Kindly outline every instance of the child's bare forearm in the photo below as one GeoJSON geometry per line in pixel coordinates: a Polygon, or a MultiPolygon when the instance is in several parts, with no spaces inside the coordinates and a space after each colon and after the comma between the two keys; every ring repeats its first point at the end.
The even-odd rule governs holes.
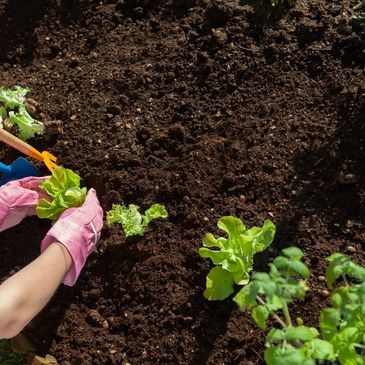
{"type": "Polygon", "coordinates": [[[11,338],[18,334],[25,326],[30,321],[40,312],[50,299],[72,265],[72,260],[70,255],[65,247],[58,243],[53,243],[36,259],[29,264],[0,285],[0,338],[11,338]]]}

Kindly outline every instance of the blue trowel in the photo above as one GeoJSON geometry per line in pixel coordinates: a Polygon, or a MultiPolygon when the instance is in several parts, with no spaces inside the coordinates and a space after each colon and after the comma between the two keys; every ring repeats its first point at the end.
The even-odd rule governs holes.
{"type": "Polygon", "coordinates": [[[24,158],[23,157],[19,157],[12,163],[10,165],[6,165],[0,162],[0,176],[1,174],[0,186],[10,181],[30,176],[41,176],[44,174],[39,170],[37,169],[24,158]]]}

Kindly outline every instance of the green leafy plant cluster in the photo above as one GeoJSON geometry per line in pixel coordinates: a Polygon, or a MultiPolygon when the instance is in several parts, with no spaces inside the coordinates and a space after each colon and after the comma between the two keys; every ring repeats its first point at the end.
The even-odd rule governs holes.
{"type": "Polygon", "coordinates": [[[123,229],[124,233],[126,237],[138,235],[143,235],[150,222],[155,219],[160,218],[168,218],[168,213],[164,205],[159,204],[155,204],[151,205],[151,207],[147,209],[143,215],[139,212],[139,208],[137,205],[131,204],[127,207],[123,205],[117,204],[113,204],[112,208],[113,209],[107,212],[107,221],[109,224],[116,223],[120,223],[123,229]]]}
{"type": "Polygon", "coordinates": [[[0,364],[3,365],[21,365],[25,364],[26,360],[24,355],[19,354],[13,351],[10,345],[9,340],[0,340],[0,364]]]}
{"type": "Polygon", "coordinates": [[[57,167],[52,173],[51,177],[40,185],[40,188],[45,191],[50,198],[49,200],[43,198],[39,200],[36,210],[38,217],[43,218],[47,218],[53,220],[57,220],[62,213],[67,209],[71,207],[79,207],[84,203],[86,196],[87,190],[85,187],[80,189],[80,176],[73,172],[72,170],[61,167],[57,167]]]}
{"type": "Polygon", "coordinates": [[[352,19],[358,22],[359,22],[360,25],[365,28],[365,0],[362,0],[356,5],[352,8],[356,11],[359,11],[359,14],[352,17],[352,19]]]}
{"type": "Polygon", "coordinates": [[[274,7],[282,6],[286,6],[290,7],[294,5],[296,0],[269,0],[271,1],[271,5],[274,7]]]}
{"type": "Polygon", "coordinates": [[[275,234],[275,226],[270,220],[266,220],[262,227],[253,227],[247,230],[241,220],[232,216],[227,216],[219,218],[217,226],[222,230],[227,233],[227,238],[223,237],[216,238],[210,233],[206,234],[203,241],[203,247],[199,249],[199,254],[204,258],[209,258],[215,266],[209,272],[206,279],[206,289],[203,295],[210,300],[223,300],[233,293],[234,289],[234,284],[239,285],[246,285],[250,278],[249,274],[253,267],[253,257],[255,253],[261,252],[267,248],[272,242],[275,234]]]}
{"type": "Polygon", "coordinates": [[[37,134],[43,134],[44,130],[44,126],[43,123],[33,118],[28,112],[25,105],[26,96],[30,90],[19,86],[15,86],[14,89],[8,89],[0,88],[0,127],[3,128],[10,129],[15,126],[17,131],[17,136],[23,140],[27,140],[37,134]]]}
{"type": "Polygon", "coordinates": [[[320,334],[317,328],[305,326],[301,318],[297,318],[295,324],[291,318],[288,305],[294,300],[303,299],[308,288],[306,282],[310,274],[309,269],[301,260],[304,253],[294,246],[283,250],[283,255],[275,258],[268,273],[259,272],[253,275],[251,282],[237,293],[233,300],[238,304],[241,310],[251,309],[252,317],[260,328],[266,328],[270,317],[278,323],[281,328],[273,328],[268,332],[265,342],[266,348],[264,356],[267,365],[294,365],[298,364],[311,365],[326,363],[338,363],[342,365],[365,365],[365,268],[355,263],[345,256],[340,254],[334,254],[328,258],[329,265],[326,271],[327,286],[331,291],[331,297],[332,307],[326,308],[322,310],[319,321],[320,334]],[[333,288],[334,283],[341,278],[345,285],[333,288]],[[354,279],[360,283],[350,285],[347,277],[354,279]]]}

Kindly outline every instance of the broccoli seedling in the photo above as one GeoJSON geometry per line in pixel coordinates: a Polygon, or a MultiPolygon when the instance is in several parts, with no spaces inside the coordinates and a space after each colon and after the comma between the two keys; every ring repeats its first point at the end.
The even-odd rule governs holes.
{"type": "Polygon", "coordinates": [[[206,234],[203,241],[203,247],[198,250],[201,257],[211,259],[215,266],[211,269],[206,278],[206,289],[203,295],[209,300],[223,300],[233,293],[233,288],[234,284],[241,285],[245,285],[250,281],[249,273],[253,267],[253,257],[255,253],[261,252],[267,248],[272,242],[275,234],[275,226],[270,220],[266,220],[262,228],[258,227],[253,227],[247,230],[242,221],[236,217],[230,216],[220,217],[217,225],[222,230],[228,234],[227,238],[222,237],[216,238],[210,233],[206,234]]]}
{"type": "Polygon", "coordinates": [[[168,218],[168,213],[164,205],[158,204],[153,204],[150,208],[145,211],[144,216],[139,212],[139,208],[137,205],[131,204],[127,207],[123,205],[113,204],[112,208],[113,209],[107,212],[107,221],[109,224],[116,223],[120,223],[126,237],[137,235],[143,235],[150,222],[155,219],[160,218],[168,218]]]}

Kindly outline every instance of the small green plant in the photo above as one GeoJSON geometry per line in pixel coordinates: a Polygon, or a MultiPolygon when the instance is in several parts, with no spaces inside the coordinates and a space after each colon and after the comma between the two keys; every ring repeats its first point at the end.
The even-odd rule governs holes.
{"type": "Polygon", "coordinates": [[[80,177],[70,169],[66,169],[62,167],[57,167],[53,172],[51,178],[42,183],[39,187],[43,190],[52,198],[50,201],[46,199],[40,199],[36,208],[37,217],[50,219],[54,221],[58,219],[61,214],[67,209],[71,207],[79,207],[84,203],[86,196],[87,190],[85,187],[80,189],[80,177]]]}
{"type": "Polygon", "coordinates": [[[265,362],[270,365],[276,365],[283,364],[287,365],[301,364],[310,365],[315,364],[315,360],[334,360],[334,350],[330,343],[317,338],[319,334],[318,330],[312,327],[304,326],[301,319],[297,319],[297,325],[294,324],[289,312],[288,306],[294,299],[303,299],[308,288],[306,282],[310,274],[309,270],[301,260],[303,254],[301,250],[295,247],[290,247],[282,251],[283,255],[276,258],[270,266],[270,273],[264,273],[260,272],[253,275],[252,281],[237,294],[233,299],[239,306],[241,310],[251,309],[253,319],[260,328],[266,328],[270,315],[283,328],[279,329],[272,328],[266,337],[265,362]]]}
{"type": "Polygon", "coordinates": [[[324,339],[328,341],[333,345],[337,352],[338,360],[341,365],[365,364],[365,268],[352,261],[347,257],[341,254],[337,253],[332,255],[327,259],[330,263],[326,271],[327,287],[332,290],[331,297],[332,307],[323,309],[320,316],[320,327],[322,331],[324,339]],[[334,288],[334,283],[341,278],[344,285],[339,287],[334,288]],[[354,280],[359,283],[350,285],[348,279],[354,280]]]}
{"type": "Polygon", "coordinates": [[[121,223],[124,233],[126,237],[138,235],[143,235],[150,222],[155,219],[160,218],[168,218],[168,213],[164,205],[158,204],[153,204],[150,208],[145,211],[144,216],[139,212],[139,208],[137,205],[131,204],[127,207],[123,205],[117,204],[113,204],[112,208],[113,209],[107,212],[107,221],[109,224],[116,223],[121,223]]]}
{"type": "Polygon", "coordinates": [[[0,364],[3,365],[22,365],[26,363],[26,361],[25,356],[17,353],[13,351],[9,343],[9,340],[0,340],[0,364]]]}
{"type": "Polygon", "coordinates": [[[266,220],[262,227],[253,227],[247,230],[241,220],[232,216],[220,217],[216,226],[228,234],[228,238],[222,237],[216,238],[210,233],[206,234],[203,241],[203,247],[198,250],[201,257],[211,259],[215,266],[211,269],[206,278],[206,289],[203,295],[209,300],[223,300],[233,293],[234,289],[234,284],[241,285],[245,285],[249,282],[250,278],[249,274],[253,267],[253,257],[255,253],[261,252],[267,248],[272,242],[275,234],[275,226],[270,220],[266,220]]]}
{"type": "Polygon", "coordinates": [[[352,19],[358,22],[361,26],[365,28],[365,0],[362,0],[356,5],[352,8],[356,11],[359,11],[359,14],[352,17],[352,19]]]}
{"type": "Polygon", "coordinates": [[[44,126],[42,122],[35,120],[28,112],[25,105],[26,97],[30,90],[19,86],[16,86],[13,90],[9,89],[0,88],[0,128],[11,129],[15,127],[17,135],[20,139],[25,140],[34,137],[35,134],[43,134],[44,130],[44,126]]]}
{"type": "Polygon", "coordinates": [[[296,0],[271,0],[271,5],[274,7],[282,6],[286,6],[290,7],[294,5],[296,0]]]}
{"type": "Polygon", "coordinates": [[[331,291],[332,307],[323,309],[320,315],[319,325],[322,339],[317,328],[304,326],[302,318],[297,318],[295,324],[290,315],[288,306],[294,299],[303,299],[308,288],[306,282],[310,274],[309,269],[301,260],[303,252],[295,246],[282,250],[283,255],[276,258],[270,266],[270,273],[259,272],[254,275],[251,282],[245,287],[241,289],[233,299],[239,306],[241,310],[250,309],[254,320],[260,328],[266,329],[269,317],[273,318],[282,328],[271,328],[265,339],[266,348],[264,356],[267,365],[293,365],[300,364],[311,365],[327,363],[346,365],[365,365],[365,268],[355,263],[345,256],[340,254],[333,254],[327,259],[330,263],[326,271],[327,286],[331,291]],[[342,279],[345,285],[334,288],[333,285],[338,279],[342,279]],[[347,276],[361,283],[350,285],[347,276]]]}

